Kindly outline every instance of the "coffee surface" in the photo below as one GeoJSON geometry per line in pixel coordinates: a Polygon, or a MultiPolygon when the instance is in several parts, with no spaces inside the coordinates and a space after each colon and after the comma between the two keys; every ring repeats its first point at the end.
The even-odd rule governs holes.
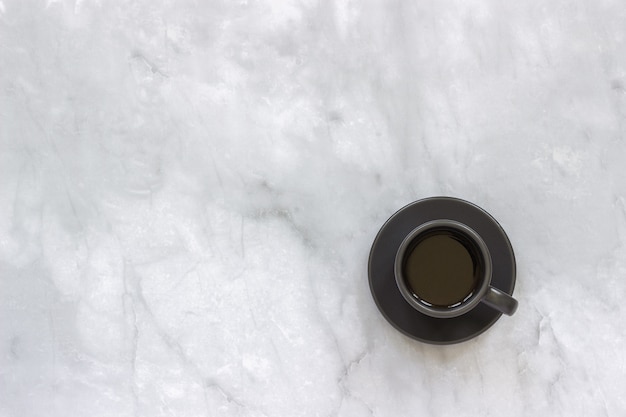
{"type": "Polygon", "coordinates": [[[460,303],[472,294],[479,282],[480,274],[478,262],[472,255],[469,243],[465,242],[463,238],[449,231],[437,231],[418,239],[417,243],[409,253],[404,264],[404,274],[408,286],[415,296],[423,301],[436,307],[451,307],[460,303]]]}

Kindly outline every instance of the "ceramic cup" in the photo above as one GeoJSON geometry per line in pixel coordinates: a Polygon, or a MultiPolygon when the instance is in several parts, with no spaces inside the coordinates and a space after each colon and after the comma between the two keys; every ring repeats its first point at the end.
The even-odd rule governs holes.
{"type": "Polygon", "coordinates": [[[465,224],[450,219],[438,219],[419,225],[404,238],[396,254],[394,266],[395,279],[400,292],[409,305],[421,313],[436,318],[451,318],[463,315],[482,303],[506,315],[512,315],[516,311],[518,303],[514,298],[491,285],[492,277],[492,258],[487,246],[479,234],[465,224]]]}

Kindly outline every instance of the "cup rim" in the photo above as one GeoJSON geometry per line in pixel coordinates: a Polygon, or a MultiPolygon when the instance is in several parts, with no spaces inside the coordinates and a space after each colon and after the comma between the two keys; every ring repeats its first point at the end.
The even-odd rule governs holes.
{"type": "Polygon", "coordinates": [[[466,224],[450,219],[437,219],[422,224],[413,229],[403,240],[396,253],[394,265],[394,274],[397,286],[402,296],[413,308],[422,313],[435,318],[451,318],[461,316],[476,307],[481,301],[489,289],[492,277],[492,259],[487,245],[479,234],[466,224]],[[469,298],[461,302],[458,306],[442,308],[428,305],[415,297],[405,282],[403,270],[403,261],[407,251],[413,241],[419,236],[431,230],[439,228],[444,228],[456,230],[470,239],[476,246],[482,259],[484,267],[480,285],[478,287],[469,298]]]}

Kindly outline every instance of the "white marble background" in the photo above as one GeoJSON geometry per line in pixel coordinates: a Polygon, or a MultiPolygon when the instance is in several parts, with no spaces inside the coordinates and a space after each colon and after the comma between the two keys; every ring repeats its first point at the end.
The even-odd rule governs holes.
{"type": "Polygon", "coordinates": [[[626,416],[626,245],[626,8],[622,1],[299,1],[0,1],[0,416],[501,416],[626,416]],[[517,313],[470,342],[444,347],[420,344],[399,334],[380,315],[369,293],[366,262],[372,240],[385,219],[407,202],[433,195],[452,195],[473,201],[496,216],[510,236],[518,258],[517,313]]]}

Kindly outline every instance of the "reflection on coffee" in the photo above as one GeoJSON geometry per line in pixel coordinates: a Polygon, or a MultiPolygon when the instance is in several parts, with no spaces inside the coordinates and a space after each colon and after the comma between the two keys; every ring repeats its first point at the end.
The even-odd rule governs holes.
{"type": "Polygon", "coordinates": [[[437,307],[454,307],[470,297],[475,289],[479,284],[482,273],[480,258],[476,249],[469,239],[457,232],[448,230],[433,230],[417,238],[408,252],[404,265],[404,274],[407,285],[415,297],[429,305],[437,307]]]}

